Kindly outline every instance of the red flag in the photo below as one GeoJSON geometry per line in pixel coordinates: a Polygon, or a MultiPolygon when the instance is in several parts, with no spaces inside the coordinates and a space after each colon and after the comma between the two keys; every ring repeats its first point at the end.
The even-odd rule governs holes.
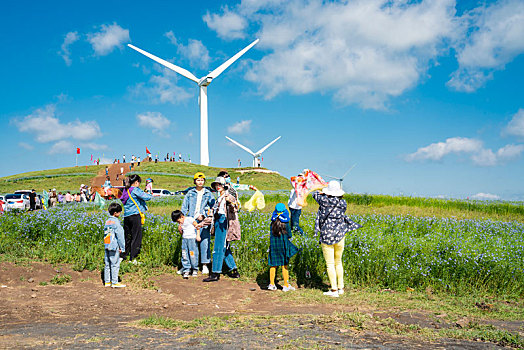
{"type": "Polygon", "coordinates": [[[77,148],[76,151],[77,154],[80,154],[80,148],[77,148]]]}
{"type": "Polygon", "coordinates": [[[147,154],[151,154],[151,153],[146,146],[146,152],[147,154]]]}

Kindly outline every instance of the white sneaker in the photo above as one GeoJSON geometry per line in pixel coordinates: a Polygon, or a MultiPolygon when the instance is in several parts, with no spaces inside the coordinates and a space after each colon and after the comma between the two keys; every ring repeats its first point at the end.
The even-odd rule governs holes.
{"type": "Polygon", "coordinates": [[[192,276],[193,277],[197,277],[198,275],[198,270],[193,270],[191,277],[192,276]]]}
{"type": "Polygon", "coordinates": [[[344,289],[338,289],[338,293],[339,295],[343,295],[344,293],[344,289]]]}
{"type": "Polygon", "coordinates": [[[178,270],[177,273],[178,275],[182,275],[183,273],[183,269],[182,268],[178,270]]]}
{"type": "Polygon", "coordinates": [[[295,288],[293,286],[289,285],[290,286],[283,286],[283,292],[294,291],[295,291],[295,288]]]}
{"type": "Polygon", "coordinates": [[[209,274],[209,270],[206,264],[204,264],[202,268],[202,273],[203,275],[207,275],[209,274]]]}
{"type": "Polygon", "coordinates": [[[323,293],[323,295],[330,296],[330,297],[334,297],[338,298],[339,296],[339,294],[337,290],[335,291],[330,290],[328,291],[323,293]]]}
{"type": "Polygon", "coordinates": [[[123,259],[121,256],[119,259],[119,263],[122,263],[123,259]]]}
{"type": "Polygon", "coordinates": [[[267,288],[269,290],[273,290],[271,291],[277,290],[277,287],[275,285],[271,284],[269,284],[267,288]]]}

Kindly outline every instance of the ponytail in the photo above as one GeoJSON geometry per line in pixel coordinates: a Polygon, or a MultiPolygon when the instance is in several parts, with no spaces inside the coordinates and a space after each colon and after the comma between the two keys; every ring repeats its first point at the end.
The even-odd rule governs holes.
{"type": "Polygon", "coordinates": [[[287,230],[286,223],[283,222],[278,219],[271,222],[271,231],[274,236],[279,237],[283,234],[287,234],[287,230]]]}

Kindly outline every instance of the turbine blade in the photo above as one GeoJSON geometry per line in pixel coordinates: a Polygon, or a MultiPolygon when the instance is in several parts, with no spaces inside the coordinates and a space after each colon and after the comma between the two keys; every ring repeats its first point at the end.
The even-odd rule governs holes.
{"type": "Polygon", "coordinates": [[[148,57],[153,60],[170,69],[195,82],[199,84],[199,79],[195,76],[190,72],[185,69],[175,65],[149,53],[130,44],[128,44],[129,47],[148,57]]]}
{"type": "Polygon", "coordinates": [[[233,143],[246,151],[255,157],[257,155],[254,153],[248,148],[242,145],[236,141],[226,136],[225,136],[227,139],[233,143]]]}
{"type": "Polygon", "coordinates": [[[282,137],[280,136],[278,137],[265,146],[256,153],[256,154],[260,154],[264,152],[267,149],[274,143],[282,137]]]}
{"type": "Polygon", "coordinates": [[[348,174],[356,165],[355,163],[342,177],[341,180],[343,180],[348,174]]]}
{"type": "Polygon", "coordinates": [[[233,63],[238,59],[253,46],[258,43],[259,39],[256,39],[256,40],[239,52],[217,68],[206,76],[208,77],[215,78],[217,77],[233,63]]]}
{"type": "Polygon", "coordinates": [[[326,174],[322,175],[322,177],[326,177],[338,180],[340,180],[340,178],[329,175],[324,175],[326,174]]]}

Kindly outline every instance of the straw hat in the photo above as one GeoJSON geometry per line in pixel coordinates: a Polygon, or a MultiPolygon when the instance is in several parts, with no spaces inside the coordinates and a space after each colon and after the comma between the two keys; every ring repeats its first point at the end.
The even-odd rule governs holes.
{"type": "Polygon", "coordinates": [[[345,194],[345,193],[342,189],[339,182],[335,180],[333,180],[328,183],[328,187],[323,188],[322,191],[323,193],[328,195],[333,196],[339,197],[345,194]]]}

